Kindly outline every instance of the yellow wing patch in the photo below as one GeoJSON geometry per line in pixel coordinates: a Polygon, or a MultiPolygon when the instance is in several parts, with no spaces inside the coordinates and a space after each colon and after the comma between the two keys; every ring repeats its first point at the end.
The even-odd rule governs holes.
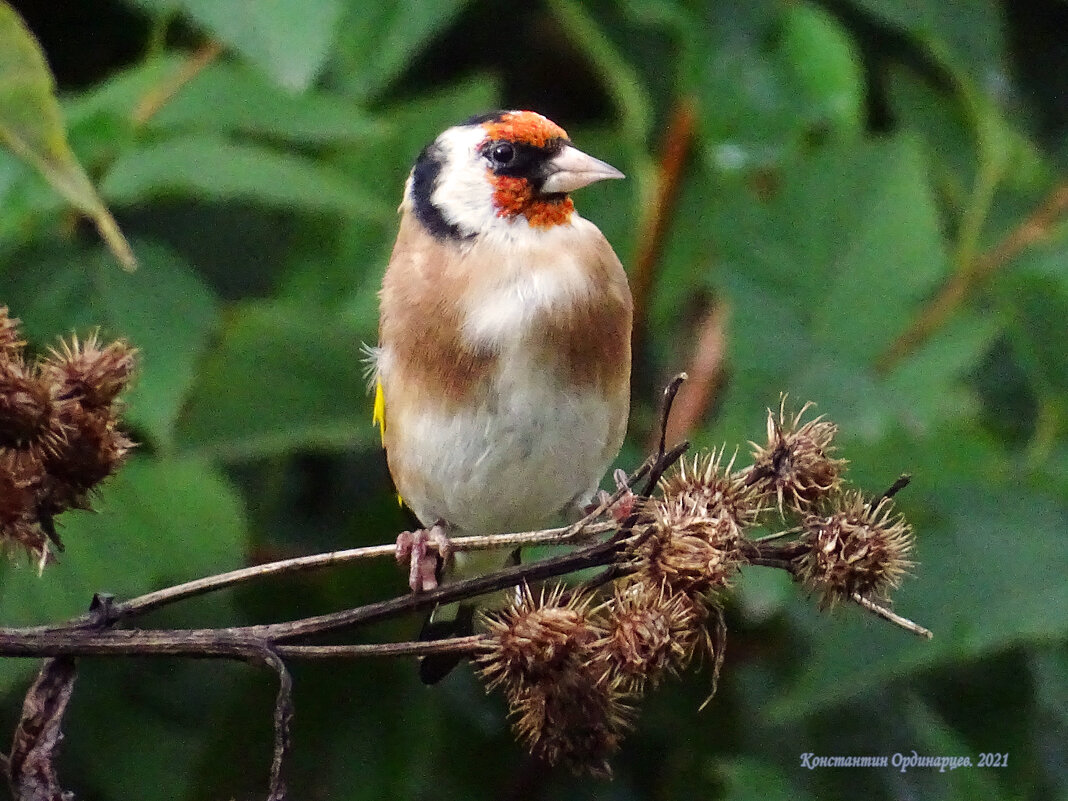
{"type": "MultiPolygon", "coordinates": [[[[372,424],[379,427],[383,446],[386,445],[384,441],[386,426],[384,390],[380,381],[376,381],[375,390],[375,396],[373,405],[372,424]]],[[[398,491],[397,496],[398,504],[403,507],[404,502],[402,497],[398,491]]]]}
{"type": "Polygon", "coordinates": [[[372,424],[379,427],[383,446],[386,428],[385,405],[384,391],[382,386],[381,381],[376,381],[373,409],[372,424]]]}

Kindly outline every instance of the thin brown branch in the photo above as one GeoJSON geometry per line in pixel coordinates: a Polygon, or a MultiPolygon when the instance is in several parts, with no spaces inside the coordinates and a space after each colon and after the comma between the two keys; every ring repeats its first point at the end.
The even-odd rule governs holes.
{"type": "MultiPolygon", "coordinates": [[[[323,569],[360,560],[395,555],[396,547],[393,543],[304,556],[255,565],[175,585],[122,602],[111,603],[106,613],[109,623],[129,619],[183,600],[265,578],[323,569]]],[[[457,538],[451,541],[453,551],[460,552],[553,542],[566,543],[582,537],[604,533],[616,529],[616,524],[592,522],[622,496],[622,492],[617,492],[602,506],[571,526],[526,532],[457,538]]],[[[62,624],[22,629],[27,632],[60,631],[97,625],[99,620],[88,614],[62,624]]],[[[649,470],[645,464],[630,481],[636,481],[649,470]]]]}
{"type": "Polygon", "coordinates": [[[668,431],[675,401],[682,386],[689,378],[687,372],[681,372],[674,376],[664,390],[663,393],[658,425],[659,437],[656,449],[656,459],[662,459],[665,452],[668,439],[668,431]]]}
{"type": "Polygon", "coordinates": [[[927,639],[933,639],[933,632],[908,619],[903,617],[857,593],[853,593],[852,600],[868,611],[892,623],[909,632],[927,639]]]}
{"type": "MultiPolygon", "coordinates": [[[[100,623],[99,614],[110,614],[112,621],[121,604],[108,605],[93,618],[78,619],[62,625],[27,629],[0,629],[0,656],[149,655],[191,656],[261,661],[264,648],[275,649],[280,643],[366,624],[420,611],[427,611],[438,605],[468,599],[528,582],[535,582],[588,568],[611,564],[625,546],[614,538],[557,557],[507,568],[487,575],[448,584],[424,593],[412,593],[356,608],[288,622],[217,629],[89,631],[86,626],[100,623]]],[[[654,479],[681,457],[685,443],[644,465],[627,482],[632,483],[647,473],[654,479]]]]}
{"type": "Polygon", "coordinates": [[[877,360],[876,369],[886,372],[927,341],[929,337],[944,325],[975,289],[996,272],[1009,264],[1025,249],[1049,237],[1068,210],[1068,182],[1061,182],[1032,213],[1013,229],[993,248],[970,263],[963,265],[951,275],[941,289],[920,311],[909,326],[877,360]]]}
{"type": "Polygon", "coordinates": [[[160,84],[154,87],[141,97],[131,115],[132,122],[137,126],[145,124],[181,91],[184,87],[222,54],[224,48],[219,42],[212,40],[203,44],[187,57],[179,69],[160,84]]]}
{"type": "Polygon", "coordinates": [[[640,225],[641,237],[631,277],[634,311],[632,340],[634,353],[641,355],[648,318],[648,310],[656,275],[670,223],[675,209],[697,123],[696,100],[689,95],[677,99],[668,121],[662,145],[656,193],[647,215],[640,225]]]}
{"type": "Polygon", "coordinates": [[[279,679],[279,687],[276,699],[273,719],[274,733],[274,742],[269,782],[268,801],[283,801],[286,797],[286,788],[283,773],[286,758],[292,746],[291,731],[291,723],[294,710],[292,677],[280,656],[271,649],[265,649],[262,656],[263,663],[275,670],[279,679]]]}
{"type": "Polygon", "coordinates": [[[901,474],[888,489],[884,491],[880,497],[883,498],[892,498],[899,492],[911,483],[911,474],[901,474]]]}
{"type": "Polygon", "coordinates": [[[328,645],[278,645],[274,650],[283,658],[311,659],[315,660],[324,659],[375,657],[421,656],[444,654],[470,654],[485,648],[486,638],[478,634],[460,637],[446,638],[436,640],[364,644],[328,645]]]}
{"type": "Polygon", "coordinates": [[[72,694],[77,672],[75,661],[67,657],[46,660],[25,698],[21,718],[15,732],[10,756],[7,762],[7,774],[12,797],[20,801],[66,801],[70,796],[60,787],[54,764],[57,750],[62,739],[62,721],[72,694]]]}

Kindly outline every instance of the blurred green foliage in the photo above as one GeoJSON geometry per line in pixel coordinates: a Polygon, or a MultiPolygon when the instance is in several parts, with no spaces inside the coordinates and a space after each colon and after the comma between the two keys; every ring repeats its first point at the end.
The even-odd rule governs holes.
{"type": "MultiPolygon", "coordinates": [[[[617,763],[614,783],[580,781],[531,763],[510,738],[502,707],[464,669],[427,691],[408,662],[295,667],[297,711],[291,785],[296,798],[409,798],[1068,799],[1068,330],[1068,232],[1060,212],[1033,216],[1067,179],[1068,6],[1058,0],[920,0],[543,2],[294,0],[255,4],[216,0],[86,0],[80,3],[14,3],[40,40],[57,76],[67,140],[133,244],[141,268],[128,275],[28,162],[0,149],[0,295],[39,350],[70,330],[128,337],[142,352],[142,372],[127,409],[139,453],[100,495],[97,515],[69,513],[62,522],[67,551],[41,576],[17,559],[0,565],[0,622],[7,626],[77,615],[97,590],[126,596],[264,558],[389,541],[404,524],[389,491],[365,396],[359,345],[376,337],[376,291],[395,233],[394,211],[409,165],[423,144],[463,117],[491,108],[533,107],[562,123],[580,146],[620,166],[632,180],[590,189],[576,199],[631,266],[646,226],[665,129],[677,104],[693,101],[697,126],[647,304],[649,329],[636,359],[633,422],[621,464],[632,467],[648,442],[659,385],[692,359],[697,327],[710,302],[728,305],[726,383],[693,439],[702,447],[759,438],[765,409],[784,391],[837,421],[853,481],[876,492],[907,471],[915,477],[899,504],[916,527],[918,568],[896,598],[896,608],[937,632],[928,644],[850,608],[823,616],[782,577],[750,569],[729,604],[730,641],[724,679],[714,704],[697,714],[707,688],[700,673],[652,694],[617,763]],[[1010,754],[1007,769],[802,769],[799,755],[909,755],[1010,754]],[[886,356],[953,275],[968,289],[928,337],[886,356]],[[1016,248],[1024,221],[1036,219],[1038,236],[1016,248]]],[[[207,662],[86,661],[73,699],[60,770],[80,798],[212,799],[263,795],[269,757],[272,677],[249,668],[207,662]]],[[[405,584],[393,565],[367,565],[238,592],[159,613],[149,623],[168,626],[290,619],[398,594],[405,584]]],[[[1,731],[12,731],[33,664],[11,660],[0,663],[1,731]]],[[[52,124],[9,93],[0,69],[0,124],[52,124]]],[[[407,619],[365,635],[408,639],[419,622],[407,619]]]]}

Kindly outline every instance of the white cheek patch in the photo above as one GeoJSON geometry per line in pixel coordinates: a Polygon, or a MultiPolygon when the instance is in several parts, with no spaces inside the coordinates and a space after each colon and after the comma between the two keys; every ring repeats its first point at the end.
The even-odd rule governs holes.
{"type": "Polygon", "coordinates": [[[447,221],[468,233],[482,232],[495,224],[496,216],[491,187],[486,175],[486,166],[476,152],[485,137],[485,132],[479,126],[472,128],[457,127],[448,130],[438,137],[436,144],[445,155],[445,161],[438,176],[435,188],[431,196],[431,203],[439,209],[447,221]]]}

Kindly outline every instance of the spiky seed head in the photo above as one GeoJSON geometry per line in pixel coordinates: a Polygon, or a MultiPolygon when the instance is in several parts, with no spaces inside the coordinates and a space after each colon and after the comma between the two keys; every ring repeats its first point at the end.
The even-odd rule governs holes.
{"type": "Polygon", "coordinates": [[[41,363],[42,374],[56,386],[57,398],[78,400],[87,410],[109,406],[127,387],[134,372],[136,350],[120,339],[102,348],[97,332],[82,341],[77,336],[61,341],[59,348],[51,348],[48,358],[41,363]]]}
{"type": "Polygon", "coordinates": [[[526,744],[532,754],[552,765],[561,765],[576,774],[587,774],[607,778],[612,776],[608,760],[618,749],[633,720],[633,712],[619,683],[598,680],[588,668],[576,666],[552,681],[545,681],[507,693],[514,729],[519,740],[526,744]]]}
{"type": "Polygon", "coordinates": [[[0,447],[15,448],[27,448],[39,443],[43,438],[47,439],[54,433],[50,424],[53,411],[52,393],[48,385],[35,370],[25,365],[19,357],[0,359],[0,447]]]}
{"type": "Polygon", "coordinates": [[[120,468],[135,445],[117,427],[117,421],[110,409],[85,409],[79,402],[67,401],[57,404],[57,415],[65,432],[65,438],[55,450],[45,455],[44,464],[50,480],[49,495],[49,509],[54,515],[68,508],[88,508],[88,492],[120,468]]]}
{"type": "Polygon", "coordinates": [[[591,597],[580,593],[567,594],[561,585],[547,593],[543,590],[536,594],[526,584],[507,608],[482,616],[489,638],[489,646],[476,660],[488,691],[504,684],[507,692],[554,678],[586,660],[589,646],[601,633],[589,612],[591,597]]]}
{"type": "Polygon", "coordinates": [[[835,499],[834,510],[826,516],[810,514],[803,520],[804,535],[802,541],[808,548],[796,561],[799,577],[810,590],[819,594],[821,609],[832,608],[838,601],[849,600],[855,592],[866,598],[887,598],[889,592],[896,588],[913,564],[908,558],[914,542],[912,529],[902,516],[894,514],[892,500],[884,497],[874,502],[866,501],[861,492],[851,491],[835,499]]]}
{"type": "Polygon", "coordinates": [[[648,683],[655,687],[665,675],[674,675],[686,667],[693,655],[699,641],[702,617],[697,608],[701,603],[682,593],[671,593],[665,583],[655,586],[638,581],[617,582],[612,599],[606,605],[607,611],[604,634],[590,647],[594,655],[591,662],[601,681],[617,681],[629,693],[640,694],[648,683]]]}
{"type": "Polygon", "coordinates": [[[13,358],[20,354],[25,343],[21,338],[19,329],[20,319],[10,317],[8,306],[0,306],[0,360],[13,358]]]}
{"type": "Polygon", "coordinates": [[[681,593],[702,595],[727,588],[744,559],[741,538],[733,519],[727,516],[714,516],[679,499],[669,502],[655,502],[651,508],[653,517],[648,536],[638,540],[634,555],[639,580],[656,587],[665,582],[671,594],[681,593]]]}
{"type": "Polygon", "coordinates": [[[810,510],[818,501],[837,491],[841,485],[841,476],[847,464],[846,460],[831,457],[835,449],[832,443],[838,427],[833,423],[819,417],[802,424],[801,419],[814,404],[806,403],[796,415],[788,417],[785,408],[786,396],[782,395],[778,415],[769,409],[767,419],[767,441],[765,445],[750,443],[753,448],[753,464],[748,470],[746,481],[767,497],[774,498],[781,515],[786,507],[803,514],[810,510]]]}
{"type": "Polygon", "coordinates": [[[756,488],[746,485],[743,477],[732,473],[736,453],[724,465],[725,448],[697,453],[689,463],[684,458],[660,480],[658,487],[665,502],[679,501],[685,506],[699,510],[711,516],[730,518],[740,531],[757,523],[763,506],[763,496],[756,488]]]}

